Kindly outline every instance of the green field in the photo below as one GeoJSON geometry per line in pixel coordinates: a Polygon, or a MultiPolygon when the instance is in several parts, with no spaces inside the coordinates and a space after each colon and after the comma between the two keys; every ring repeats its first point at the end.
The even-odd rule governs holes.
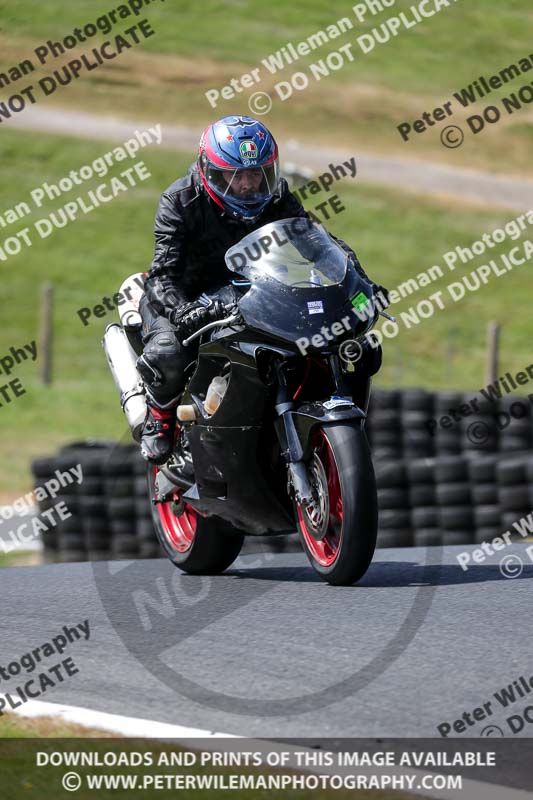
{"type": "MultiPolygon", "coordinates": [[[[28,390],[24,396],[0,409],[4,456],[0,468],[1,490],[13,495],[30,487],[29,457],[55,452],[58,444],[89,436],[119,438],[125,435],[124,421],[100,343],[105,326],[116,318],[112,312],[84,327],[76,312],[82,307],[91,307],[115,292],[128,274],[147,268],[151,259],[153,218],[159,194],[177,174],[183,173],[194,154],[172,154],[150,147],[142,155],[152,178],[42,240],[35,236],[34,244],[0,265],[4,277],[0,284],[3,323],[0,338],[0,358],[12,346],[21,346],[37,337],[40,285],[50,280],[55,287],[54,340],[54,380],[51,388],[39,385],[38,362],[25,361],[14,373],[28,390]]],[[[378,386],[421,385],[428,387],[453,387],[476,390],[484,384],[484,344],[486,323],[495,318],[503,323],[502,357],[506,370],[518,370],[531,361],[528,312],[525,303],[528,264],[494,281],[411,330],[402,329],[401,335],[385,344],[385,365],[376,382],[378,386]]],[[[458,245],[467,246],[482,233],[505,223],[512,215],[479,209],[458,209],[413,195],[366,186],[357,182],[338,182],[335,186],[347,209],[328,223],[330,230],[351,243],[371,277],[391,288],[442,261],[442,254],[458,245]]],[[[4,170],[0,193],[0,214],[27,197],[30,191],[44,181],[53,182],[105,153],[112,145],[34,134],[2,131],[4,170]]],[[[398,313],[483,263],[483,257],[392,306],[392,313],[398,313]]],[[[10,235],[56,209],[73,197],[66,195],[2,232],[10,235]]],[[[96,179],[80,187],[80,194],[103,181],[96,179]]],[[[510,244],[503,244],[490,254],[508,251],[510,244]]],[[[128,161],[114,167],[110,174],[117,175],[128,161]]]]}
{"type": "MultiPolygon", "coordinates": [[[[201,5],[185,0],[176,5],[156,1],[143,12],[156,34],[131,50],[39,102],[42,107],[65,106],[138,118],[204,126],[215,116],[248,111],[247,100],[258,89],[271,93],[275,104],[266,119],[278,133],[313,144],[353,146],[354,151],[381,151],[415,159],[428,158],[471,168],[531,174],[531,107],[527,105],[476,136],[468,132],[463,148],[447,150],[439,143],[443,122],[404,144],[395,128],[400,123],[413,121],[451,98],[452,94],[484,74],[488,77],[531,53],[530,34],[532,14],[528,0],[510,0],[504,6],[494,0],[460,0],[412,28],[401,28],[397,36],[364,55],[355,39],[402,11],[411,16],[412,0],[398,0],[393,7],[359,22],[349,1],[333,8],[319,0],[291,5],[275,0],[262,8],[249,0],[209,0],[201,5]],[[354,60],[317,81],[282,103],[273,86],[326,57],[340,46],[352,43],[354,60]],[[289,43],[296,44],[346,17],[354,26],[272,75],[260,61],[289,43]],[[258,67],[262,81],[211,108],[204,95],[208,89],[220,88],[236,76],[258,67]]],[[[3,25],[0,34],[0,69],[4,69],[32,55],[32,49],[49,39],[59,39],[114,8],[102,0],[61,5],[60,24],[56,0],[40,2],[38,15],[31,3],[6,0],[0,3],[3,25]]],[[[453,121],[464,126],[466,116],[531,82],[531,73],[526,73],[466,111],[457,105],[453,121]]],[[[90,50],[97,38],[31,74],[32,81],[53,71],[75,55],[90,50]]],[[[130,18],[117,25],[111,35],[129,26],[130,18]]]]}

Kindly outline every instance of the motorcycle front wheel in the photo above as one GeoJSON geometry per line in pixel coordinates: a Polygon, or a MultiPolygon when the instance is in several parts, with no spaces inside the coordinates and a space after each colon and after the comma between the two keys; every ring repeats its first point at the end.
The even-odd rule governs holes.
{"type": "Polygon", "coordinates": [[[312,454],[307,468],[313,495],[313,502],[309,504],[295,504],[299,535],[305,552],[313,568],[323,580],[333,585],[352,585],[364,575],[371,563],[376,545],[378,518],[376,481],[369,447],[364,430],[360,427],[344,424],[316,428],[312,434],[311,445],[312,454]]]}
{"type": "Polygon", "coordinates": [[[157,502],[156,490],[157,466],[148,465],[149,494],[152,508],[152,518],[158,539],[165,553],[175,566],[190,574],[219,574],[229,567],[240,554],[245,535],[218,517],[205,517],[180,499],[180,490],[177,488],[173,496],[162,502],[157,502]]]}

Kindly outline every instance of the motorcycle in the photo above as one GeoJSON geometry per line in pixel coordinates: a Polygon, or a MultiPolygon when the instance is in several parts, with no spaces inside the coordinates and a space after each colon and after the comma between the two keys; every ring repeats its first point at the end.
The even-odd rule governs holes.
{"type": "MultiPolygon", "coordinates": [[[[380,312],[371,285],[360,276],[346,253],[320,225],[301,217],[270,223],[247,235],[225,254],[226,265],[236,276],[231,285],[201,297],[207,308],[217,301],[221,315],[187,337],[183,345],[199,339],[198,356],[192,364],[177,413],[175,450],[164,466],[148,465],[148,479],[154,526],[164,551],[175,565],[187,573],[214,574],[226,570],[239,555],[245,536],[291,534],[297,529],[304,550],[315,572],[330,585],[353,585],[368,569],[375,550],[378,520],[376,482],[365,430],[366,413],[354,403],[348,385],[350,363],[339,354],[348,341],[353,349],[374,324],[380,312]]],[[[133,436],[139,440],[146,410],[144,387],[134,364],[139,353],[139,314],[126,303],[121,316],[122,325],[107,326],[103,344],[133,436]]]]}

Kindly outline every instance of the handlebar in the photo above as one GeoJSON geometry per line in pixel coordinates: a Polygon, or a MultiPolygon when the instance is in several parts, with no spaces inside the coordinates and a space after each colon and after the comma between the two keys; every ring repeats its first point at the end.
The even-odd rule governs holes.
{"type": "Polygon", "coordinates": [[[204,333],[218,326],[233,324],[235,322],[240,318],[240,314],[238,310],[235,306],[225,306],[225,310],[229,312],[234,312],[232,315],[223,319],[212,321],[196,331],[187,338],[182,341],[182,346],[187,346],[192,341],[199,337],[204,333]]]}

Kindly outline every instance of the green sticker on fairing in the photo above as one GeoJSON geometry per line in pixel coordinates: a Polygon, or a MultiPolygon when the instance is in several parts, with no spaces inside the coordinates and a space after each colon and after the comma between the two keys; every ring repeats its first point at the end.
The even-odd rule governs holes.
{"type": "Polygon", "coordinates": [[[361,291],[351,299],[351,302],[357,311],[359,311],[365,307],[371,300],[361,291]]]}

